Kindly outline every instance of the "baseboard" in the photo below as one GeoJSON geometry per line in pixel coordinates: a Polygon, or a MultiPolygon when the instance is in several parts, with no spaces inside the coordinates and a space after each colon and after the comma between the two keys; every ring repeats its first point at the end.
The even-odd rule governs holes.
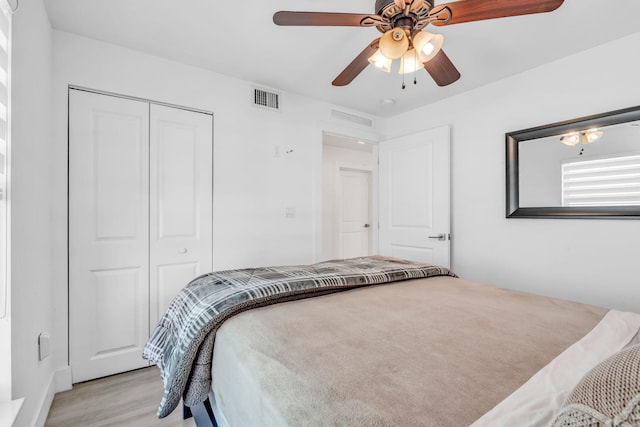
{"type": "Polygon", "coordinates": [[[35,420],[33,424],[34,427],[44,427],[55,393],[72,389],[71,367],[67,366],[52,373],[50,377],[46,388],[46,392],[43,394],[35,420]]]}
{"type": "Polygon", "coordinates": [[[50,376],[45,393],[44,393],[40,403],[38,407],[38,411],[37,416],[33,424],[34,427],[44,427],[55,393],[55,372],[50,375],[50,376]]]}
{"type": "Polygon", "coordinates": [[[70,365],[56,371],[55,372],[55,394],[63,391],[72,390],[72,373],[70,365]]]}

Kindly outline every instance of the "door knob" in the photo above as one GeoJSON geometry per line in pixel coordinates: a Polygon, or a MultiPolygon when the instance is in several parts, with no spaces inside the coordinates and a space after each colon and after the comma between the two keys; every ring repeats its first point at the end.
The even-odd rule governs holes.
{"type": "Polygon", "coordinates": [[[177,253],[182,254],[186,254],[188,252],[187,248],[183,248],[177,251],[179,252],[177,253]]]}
{"type": "Polygon", "coordinates": [[[364,224],[364,228],[369,228],[370,226],[370,224],[364,224]]]}
{"type": "Polygon", "coordinates": [[[427,238],[432,239],[434,239],[442,241],[446,241],[447,240],[447,236],[445,233],[441,233],[439,234],[434,236],[430,236],[427,238]]]}

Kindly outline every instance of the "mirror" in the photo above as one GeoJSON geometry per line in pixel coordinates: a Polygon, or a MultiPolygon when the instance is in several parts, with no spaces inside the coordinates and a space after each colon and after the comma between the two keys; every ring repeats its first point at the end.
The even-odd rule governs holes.
{"type": "Polygon", "coordinates": [[[510,133],[506,133],[507,218],[575,218],[640,219],[640,106],[510,133]]]}

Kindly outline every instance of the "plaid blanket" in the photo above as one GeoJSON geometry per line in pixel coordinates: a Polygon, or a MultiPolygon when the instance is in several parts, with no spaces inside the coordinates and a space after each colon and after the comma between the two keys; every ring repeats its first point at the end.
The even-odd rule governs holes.
{"type": "Polygon", "coordinates": [[[248,309],[366,286],[393,282],[407,279],[437,276],[456,276],[449,269],[435,265],[416,263],[399,259],[374,256],[318,263],[311,265],[256,268],[215,272],[200,276],[189,283],[173,300],[143,350],[143,357],[156,363],[160,369],[164,385],[164,392],[157,415],[162,419],[172,412],[183,397],[186,406],[195,406],[207,399],[211,383],[211,364],[216,331],[226,319],[248,309]]]}

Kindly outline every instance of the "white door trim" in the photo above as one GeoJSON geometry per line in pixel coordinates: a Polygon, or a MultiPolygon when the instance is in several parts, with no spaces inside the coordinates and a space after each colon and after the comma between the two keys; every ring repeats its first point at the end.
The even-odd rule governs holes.
{"type": "Polygon", "coordinates": [[[168,103],[150,99],[132,96],[114,92],[104,91],[96,89],[75,85],[68,85],[68,90],[75,90],[87,92],[114,97],[126,99],[148,103],[161,106],[180,109],[193,112],[205,114],[213,116],[215,114],[211,111],[199,109],[177,104],[168,103]]]}

